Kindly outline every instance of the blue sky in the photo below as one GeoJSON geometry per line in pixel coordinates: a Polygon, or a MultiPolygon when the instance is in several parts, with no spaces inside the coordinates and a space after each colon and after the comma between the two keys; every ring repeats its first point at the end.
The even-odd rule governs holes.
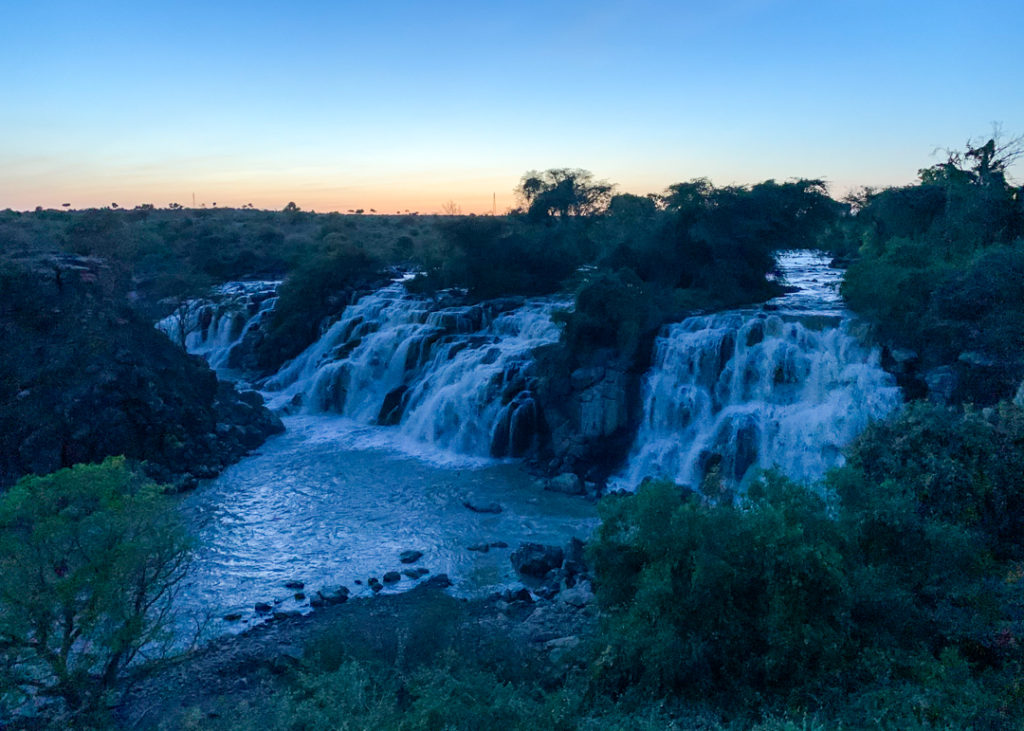
{"type": "Polygon", "coordinates": [[[932,151],[984,137],[999,122],[1010,136],[1024,133],[1024,2],[722,0],[717,3],[633,1],[478,3],[222,2],[218,3],[56,2],[37,0],[7,6],[0,32],[0,65],[5,83],[0,109],[0,207],[157,203],[211,203],[279,208],[292,199],[305,209],[435,210],[451,199],[468,211],[490,210],[493,192],[501,210],[513,203],[512,190],[524,171],[559,166],[582,167],[630,192],[647,193],[702,175],[722,184],[823,176],[838,194],[854,186],[911,183],[917,170],[940,159],[932,151]]]}

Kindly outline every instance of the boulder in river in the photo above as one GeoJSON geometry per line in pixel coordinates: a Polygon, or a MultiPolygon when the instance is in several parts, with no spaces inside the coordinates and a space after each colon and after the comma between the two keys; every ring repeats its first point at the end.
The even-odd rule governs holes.
{"type": "Polygon", "coordinates": [[[395,583],[401,580],[401,574],[397,571],[387,571],[383,576],[383,583],[388,584],[395,583]]]}
{"type": "Polygon", "coordinates": [[[442,589],[452,586],[452,583],[447,574],[442,573],[435,575],[423,582],[422,586],[433,588],[442,589]]]}
{"type": "Polygon", "coordinates": [[[349,591],[347,587],[339,585],[334,587],[326,587],[320,590],[313,595],[310,600],[310,605],[317,608],[346,602],[349,597],[349,591]]]}
{"type": "Polygon", "coordinates": [[[555,546],[532,543],[523,543],[511,554],[510,559],[516,571],[521,574],[538,578],[542,578],[547,575],[549,571],[559,568],[564,560],[564,553],[562,548],[555,546]]]}
{"type": "Polygon", "coordinates": [[[594,600],[594,593],[589,581],[581,581],[571,588],[566,589],[561,591],[558,596],[558,600],[565,603],[578,608],[582,608],[594,600]]]}
{"type": "Polygon", "coordinates": [[[404,550],[399,555],[399,559],[402,564],[411,564],[417,562],[423,555],[422,551],[412,550],[404,550]]]}

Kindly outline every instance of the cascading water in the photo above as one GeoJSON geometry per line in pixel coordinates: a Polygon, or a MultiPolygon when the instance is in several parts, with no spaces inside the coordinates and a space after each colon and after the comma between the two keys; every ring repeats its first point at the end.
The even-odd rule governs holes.
{"type": "MultiPolygon", "coordinates": [[[[577,498],[543,490],[518,464],[489,458],[521,454],[535,434],[536,409],[530,394],[532,348],[559,338],[550,314],[560,302],[513,299],[463,306],[447,294],[435,299],[411,296],[398,281],[351,304],[318,341],[262,384],[271,406],[282,411],[288,430],[184,499],[182,508],[191,523],[200,526],[202,550],[193,562],[181,599],[189,621],[216,612],[233,620],[211,624],[211,634],[242,629],[266,620],[253,610],[257,602],[268,602],[281,611],[310,611],[309,599],[299,598],[286,585],[300,579],[310,591],[345,584],[356,595],[371,595],[366,577],[404,568],[398,557],[405,548],[424,552],[417,566],[450,576],[456,592],[474,595],[507,588],[518,581],[508,553],[521,540],[562,545],[571,537],[586,538],[597,521],[594,506],[577,498]],[[489,506],[480,513],[470,505],[489,506]]],[[[401,591],[418,581],[405,576],[382,591],[401,591]]],[[[190,338],[194,350],[209,339],[190,338]]]]}
{"type": "Polygon", "coordinates": [[[526,451],[535,433],[536,409],[531,392],[531,353],[534,348],[557,340],[560,332],[551,319],[551,313],[560,303],[548,300],[497,300],[469,306],[456,306],[408,295],[399,281],[351,304],[319,340],[265,383],[272,408],[302,410],[308,413],[332,412],[344,415],[357,424],[397,426],[399,447],[415,453],[452,454],[479,456],[516,456],[526,451]]]}
{"type": "Polygon", "coordinates": [[[276,294],[279,281],[252,281],[248,282],[230,282],[215,288],[208,298],[189,301],[158,323],[157,327],[177,343],[182,344],[188,352],[203,356],[214,370],[221,371],[241,368],[240,347],[248,334],[268,317],[277,299],[276,294]]]}
{"type": "Polygon", "coordinates": [[[728,482],[742,482],[754,467],[775,467],[796,480],[815,480],[842,461],[841,450],[872,420],[882,417],[900,403],[900,394],[892,378],[880,367],[878,351],[863,348],[850,331],[850,320],[835,289],[842,273],[827,267],[825,257],[811,252],[787,252],[778,258],[785,281],[797,290],[766,304],[763,308],[692,317],[669,327],[657,340],[653,366],[645,378],[643,419],[624,473],[614,483],[629,490],[646,477],[659,477],[696,487],[713,468],[728,482]]]}

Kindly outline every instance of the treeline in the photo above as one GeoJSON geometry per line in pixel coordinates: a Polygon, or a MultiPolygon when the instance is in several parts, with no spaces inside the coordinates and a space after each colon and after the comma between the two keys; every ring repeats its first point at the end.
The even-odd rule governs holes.
{"type": "Polygon", "coordinates": [[[775,265],[773,255],[779,249],[816,247],[844,209],[828,196],[824,183],[812,179],[781,183],[770,180],[753,186],[714,187],[706,178],[673,185],[665,193],[642,196],[612,193],[613,187],[582,170],[554,169],[525,175],[518,188],[523,207],[507,217],[457,220],[440,224],[441,246],[422,262],[424,273],[413,286],[423,290],[457,287],[480,299],[509,295],[542,295],[568,290],[575,294],[574,308],[565,315],[565,341],[579,362],[593,349],[611,347],[632,359],[640,341],[664,323],[697,309],[713,309],[760,301],[780,293],[780,287],[768,278],[775,265]]]}
{"type": "Polygon", "coordinates": [[[872,324],[878,337],[895,351],[911,376],[901,384],[915,397],[930,391],[955,403],[966,401],[989,403],[1011,396],[1024,375],[1024,190],[1007,180],[1007,167],[1019,153],[1019,141],[1001,144],[994,140],[950,154],[946,161],[920,171],[918,185],[864,192],[852,198],[856,214],[847,218],[834,245],[839,252],[854,257],[841,290],[849,305],[872,324]]]}
{"type": "Polygon", "coordinates": [[[103,258],[121,276],[125,290],[133,290],[147,305],[165,298],[180,299],[201,295],[209,286],[236,279],[280,279],[304,262],[350,249],[365,250],[390,263],[412,260],[419,237],[432,238],[432,217],[324,214],[301,211],[292,204],[281,212],[249,209],[157,209],[147,205],[130,210],[107,208],[72,211],[40,210],[32,212],[0,211],[0,252],[6,258],[56,252],[103,258]]]}
{"type": "Polygon", "coordinates": [[[243,209],[96,209],[73,211],[0,212],[0,253],[7,258],[55,251],[102,258],[119,276],[122,287],[151,318],[162,315],[177,302],[200,295],[212,285],[234,279],[285,279],[262,365],[269,370],[296,354],[316,336],[320,319],[337,313],[353,290],[373,286],[397,268],[423,273],[412,286],[423,292],[460,287],[472,298],[548,294],[568,289],[579,293],[578,315],[570,318],[568,338],[581,347],[607,345],[620,339],[617,333],[650,330],[667,318],[696,307],[711,308],[764,299],[776,292],[764,276],[773,269],[772,254],[776,249],[813,246],[842,210],[819,181],[765,182],[754,186],[717,188],[702,179],[675,185],[660,195],[613,195],[613,187],[582,170],[554,169],[525,175],[518,188],[522,208],[500,217],[343,215],[306,213],[291,205],[278,212],[243,209]]]}

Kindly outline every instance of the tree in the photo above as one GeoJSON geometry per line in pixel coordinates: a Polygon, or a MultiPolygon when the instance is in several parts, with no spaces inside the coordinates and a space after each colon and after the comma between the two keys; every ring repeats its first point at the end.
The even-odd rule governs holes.
{"type": "Polygon", "coordinates": [[[516,194],[525,202],[530,218],[541,219],[555,215],[562,216],[586,216],[602,212],[611,198],[613,186],[604,181],[595,181],[591,172],[582,169],[554,168],[543,172],[531,171],[526,173],[521,180],[516,194]]]}
{"type": "Polygon", "coordinates": [[[0,707],[33,697],[60,699],[65,713],[77,716],[93,712],[132,662],[150,655],[170,628],[172,598],[183,578],[191,546],[178,513],[166,504],[160,487],[129,470],[122,456],[92,465],[79,465],[44,476],[25,476],[0,501],[0,663],[6,670],[0,682],[0,707]]]}
{"type": "Polygon", "coordinates": [[[1008,168],[1024,154],[1024,135],[1007,140],[1003,138],[997,128],[993,136],[982,145],[970,140],[966,143],[964,151],[946,149],[947,161],[919,170],[919,178],[924,185],[965,184],[1006,186],[1006,173],[1008,168]]]}

